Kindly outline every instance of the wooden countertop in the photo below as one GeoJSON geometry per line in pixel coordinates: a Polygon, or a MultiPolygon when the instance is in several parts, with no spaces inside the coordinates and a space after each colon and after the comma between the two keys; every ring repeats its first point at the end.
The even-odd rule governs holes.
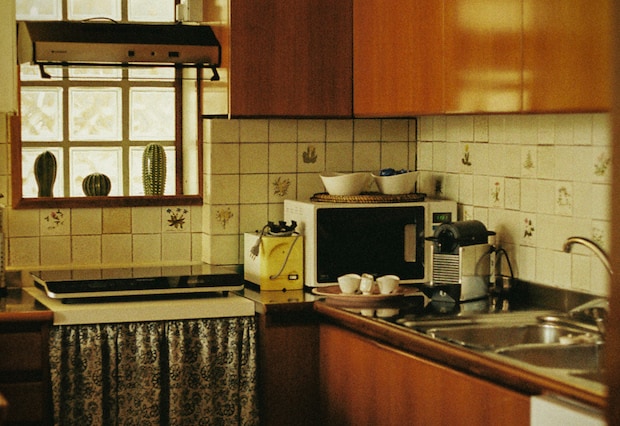
{"type": "Polygon", "coordinates": [[[36,300],[33,296],[22,290],[22,288],[16,287],[14,288],[9,288],[6,296],[0,297],[0,323],[5,322],[31,322],[35,321],[40,322],[49,321],[50,323],[53,319],[53,312],[36,300]]]}
{"type": "Polygon", "coordinates": [[[379,322],[323,302],[315,302],[314,309],[330,322],[341,326],[391,346],[473,375],[529,395],[537,395],[545,393],[552,393],[574,399],[598,408],[605,409],[607,401],[607,394],[605,386],[596,384],[586,385],[573,385],[560,378],[514,364],[499,355],[494,356],[453,345],[434,339],[422,333],[379,322]]]}

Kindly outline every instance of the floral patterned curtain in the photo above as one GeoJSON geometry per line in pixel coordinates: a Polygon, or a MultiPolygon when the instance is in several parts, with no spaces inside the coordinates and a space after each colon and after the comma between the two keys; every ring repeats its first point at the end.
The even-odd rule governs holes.
{"type": "Polygon", "coordinates": [[[50,362],[55,425],[258,425],[256,342],[256,325],[253,317],[67,326],[53,326],[50,332],[50,362]]]}

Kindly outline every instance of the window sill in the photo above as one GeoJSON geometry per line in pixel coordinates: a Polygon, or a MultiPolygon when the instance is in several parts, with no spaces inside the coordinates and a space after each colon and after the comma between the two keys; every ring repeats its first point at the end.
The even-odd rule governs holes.
{"type": "Polygon", "coordinates": [[[122,197],[99,196],[87,197],[61,197],[39,198],[23,198],[17,201],[12,207],[14,209],[34,209],[57,208],[75,208],[120,207],[141,207],[164,206],[172,206],[181,205],[185,206],[194,205],[202,205],[203,201],[201,195],[183,195],[179,196],[144,196],[122,197]]]}

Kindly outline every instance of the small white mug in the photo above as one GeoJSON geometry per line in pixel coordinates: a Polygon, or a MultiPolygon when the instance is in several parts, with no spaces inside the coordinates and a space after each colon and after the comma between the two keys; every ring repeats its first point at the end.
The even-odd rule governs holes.
{"type": "Polygon", "coordinates": [[[374,277],[368,273],[364,273],[361,277],[360,286],[360,290],[364,295],[368,295],[372,294],[373,289],[374,285],[374,277]]]}
{"type": "Polygon", "coordinates": [[[361,278],[358,274],[351,273],[338,277],[338,282],[340,289],[343,294],[353,294],[359,289],[361,278]]]}
{"type": "Polygon", "coordinates": [[[379,288],[379,292],[384,295],[394,293],[398,289],[399,285],[400,278],[395,275],[385,275],[377,278],[377,284],[379,288]]]}

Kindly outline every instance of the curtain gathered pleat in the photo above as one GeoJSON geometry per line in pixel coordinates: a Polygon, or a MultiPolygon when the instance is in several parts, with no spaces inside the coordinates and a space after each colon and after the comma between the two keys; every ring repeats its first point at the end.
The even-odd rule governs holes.
{"type": "Polygon", "coordinates": [[[50,363],[55,425],[258,425],[256,334],[254,317],[231,318],[109,324],[53,326],[50,333],[50,363]]]}

